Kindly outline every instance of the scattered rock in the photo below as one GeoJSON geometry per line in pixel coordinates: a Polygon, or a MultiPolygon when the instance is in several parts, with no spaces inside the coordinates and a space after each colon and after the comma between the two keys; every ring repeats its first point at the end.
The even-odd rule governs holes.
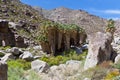
{"type": "Polygon", "coordinates": [[[83,80],[92,80],[90,78],[86,78],[83,80]]]}
{"type": "Polygon", "coordinates": [[[34,56],[34,59],[38,59],[42,56],[34,56]]]}
{"type": "Polygon", "coordinates": [[[22,52],[24,53],[20,55],[20,58],[25,60],[28,61],[32,61],[33,60],[33,56],[32,53],[28,52],[30,51],[24,51],[26,52],[22,52]]]}
{"type": "Polygon", "coordinates": [[[38,50],[42,50],[42,47],[40,46],[34,46],[33,49],[38,50]]]}
{"type": "Polygon", "coordinates": [[[9,22],[9,24],[10,26],[8,27],[16,30],[17,29],[21,29],[22,27],[22,25],[21,24],[17,24],[13,22],[9,22]]]}
{"type": "Polygon", "coordinates": [[[48,64],[46,62],[39,60],[34,60],[36,61],[32,61],[31,64],[31,69],[39,73],[43,73],[41,72],[46,73],[49,68],[48,64]]]}
{"type": "Polygon", "coordinates": [[[7,80],[8,75],[7,77],[7,75],[8,67],[6,63],[2,61],[0,61],[0,80],[7,80]]]}
{"type": "Polygon", "coordinates": [[[118,45],[120,45],[120,37],[114,37],[114,43],[118,45]]]}
{"type": "Polygon", "coordinates": [[[1,58],[1,61],[7,62],[8,60],[15,59],[15,58],[11,53],[7,53],[4,57],[1,58]]]}

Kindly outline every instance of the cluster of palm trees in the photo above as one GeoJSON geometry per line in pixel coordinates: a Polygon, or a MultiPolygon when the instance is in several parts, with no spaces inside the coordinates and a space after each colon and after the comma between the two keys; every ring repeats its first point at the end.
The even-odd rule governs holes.
{"type": "Polygon", "coordinates": [[[54,55],[57,51],[60,51],[69,50],[71,45],[77,45],[81,43],[79,43],[80,39],[80,35],[83,34],[85,34],[86,37],[85,31],[83,30],[85,29],[83,29],[78,26],[74,24],[66,24],[58,23],[50,21],[45,21],[47,22],[44,22],[40,28],[40,30],[37,34],[37,38],[36,36],[37,41],[39,41],[43,49],[43,51],[50,53],[54,55]]]}

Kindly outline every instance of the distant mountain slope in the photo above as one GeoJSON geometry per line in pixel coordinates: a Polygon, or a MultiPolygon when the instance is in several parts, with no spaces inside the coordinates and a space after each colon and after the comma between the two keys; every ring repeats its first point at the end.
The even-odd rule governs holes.
{"type": "Polygon", "coordinates": [[[71,24],[76,24],[83,27],[86,31],[88,34],[94,32],[99,31],[103,31],[104,33],[104,29],[107,23],[107,20],[104,19],[90,14],[82,10],[74,10],[62,7],[51,10],[45,10],[33,7],[37,10],[39,10],[40,14],[43,14],[44,17],[54,21],[59,22],[71,24]]]}

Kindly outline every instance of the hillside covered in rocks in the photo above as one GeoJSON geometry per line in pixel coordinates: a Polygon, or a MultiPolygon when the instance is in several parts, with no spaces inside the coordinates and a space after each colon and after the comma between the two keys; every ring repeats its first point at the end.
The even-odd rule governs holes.
{"type": "Polygon", "coordinates": [[[63,7],[52,9],[54,10],[45,10],[41,8],[38,7],[34,7],[35,9],[39,11],[39,13],[45,17],[46,18],[52,20],[56,22],[71,24],[72,23],[80,26],[85,29],[88,34],[92,33],[93,32],[101,31],[104,32],[104,30],[107,24],[107,20],[104,19],[94,15],[90,14],[85,11],[81,10],[74,10],[63,7]]]}
{"type": "Polygon", "coordinates": [[[0,80],[120,80],[120,54],[119,47],[120,43],[119,32],[119,21],[113,21],[112,19],[108,20],[92,15],[82,10],[74,10],[62,7],[51,10],[45,10],[41,8],[32,7],[23,3],[18,0],[0,0],[0,80]]]}

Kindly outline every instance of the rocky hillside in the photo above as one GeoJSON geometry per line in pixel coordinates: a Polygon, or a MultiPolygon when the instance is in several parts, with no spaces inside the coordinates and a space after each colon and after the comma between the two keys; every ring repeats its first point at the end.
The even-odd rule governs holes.
{"type": "Polygon", "coordinates": [[[29,32],[33,32],[32,31],[37,29],[44,20],[45,22],[45,18],[42,17],[39,13],[39,12],[34,9],[30,6],[22,3],[18,0],[0,0],[0,19],[4,19],[10,21],[8,22],[13,22],[19,25],[20,27],[18,28],[24,29],[29,32]]]}
{"type": "MultiPolygon", "coordinates": [[[[25,40],[23,39],[27,38],[27,39],[26,43],[29,40],[31,40],[31,43],[34,38],[34,34],[32,33],[36,33],[36,32],[40,26],[42,22],[43,24],[43,22],[47,20],[41,15],[40,15],[38,11],[34,9],[30,6],[22,3],[18,0],[0,0],[0,16],[1,24],[5,24],[1,21],[7,22],[7,24],[2,26],[0,27],[2,27],[0,31],[0,35],[1,34],[5,37],[2,37],[3,40],[3,38],[8,41],[7,39],[8,39],[7,35],[10,35],[9,37],[11,36],[10,34],[12,33],[13,38],[15,38],[17,36],[17,38],[19,38],[18,42],[21,41],[24,43],[25,40]],[[6,33],[1,33],[3,27],[4,29],[5,27],[9,28],[9,32],[7,29],[6,33]],[[9,33],[10,31],[11,33],[9,33]]],[[[13,42],[15,42],[15,40],[16,39],[12,39],[13,40],[14,40],[13,42]]],[[[10,43],[11,41],[11,39],[10,38],[10,43]]]]}
{"type": "Polygon", "coordinates": [[[73,23],[84,28],[88,34],[89,33],[100,31],[104,31],[105,25],[106,27],[107,22],[105,21],[108,21],[104,19],[97,16],[92,15],[82,10],[74,10],[62,7],[51,10],[45,10],[41,8],[35,7],[34,8],[40,12],[40,15],[41,13],[44,17],[57,22],[66,23],[70,24],[73,23]]]}

